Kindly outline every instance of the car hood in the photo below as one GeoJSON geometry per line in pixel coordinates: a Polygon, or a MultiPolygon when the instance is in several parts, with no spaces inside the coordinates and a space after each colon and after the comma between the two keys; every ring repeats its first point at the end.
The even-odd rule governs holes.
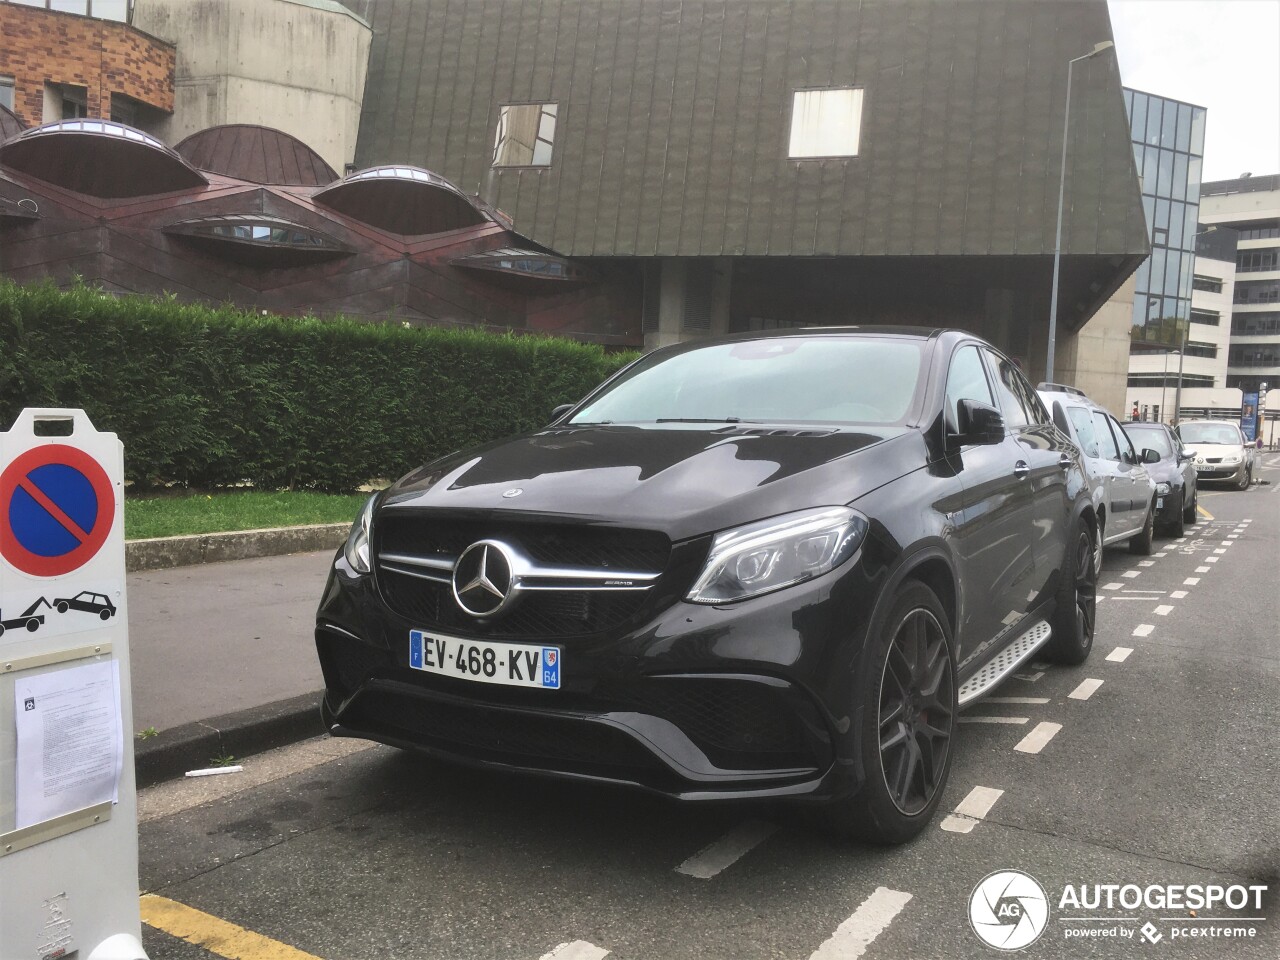
{"type": "Polygon", "coordinates": [[[847,503],[927,463],[923,437],[914,429],[780,429],[727,426],[716,427],[595,425],[547,429],[450,455],[409,474],[387,490],[380,512],[420,509],[449,509],[486,515],[499,510],[530,516],[560,516],[605,523],[661,529],[675,541],[798,509],[847,503]]]}
{"type": "Polygon", "coordinates": [[[1151,479],[1157,482],[1174,482],[1182,477],[1182,466],[1173,458],[1167,458],[1154,463],[1148,463],[1144,465],[1151,479]]]}
{"type": "Polygon", "coordinates": [[[1184,445],[1187,449],[1198,457],[1213,458],[1220,458],[1232,456],[1243,458],[1245,454],[1244,448],[1239,444],[1190,443],[1184,445]]]}

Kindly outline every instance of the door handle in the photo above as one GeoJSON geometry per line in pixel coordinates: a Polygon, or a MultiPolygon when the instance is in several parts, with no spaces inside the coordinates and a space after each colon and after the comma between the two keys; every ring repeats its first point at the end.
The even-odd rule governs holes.
{"type": "Polygon", "coordinates": [[[1059,467],[1065,470],[1070,468],[1074,464],[1072,459],[1067,453],[1062,453],[1059,458],[1058,463],[1059,467]]]}
{"type": "Polygon", "coordinates": [[[1016,464],[1013,471],[1014,475],[1020,479],[1025,479],[1030,476],[1031,470],[1028,464],[1024,461],[1019,460],[1016,464]]]}

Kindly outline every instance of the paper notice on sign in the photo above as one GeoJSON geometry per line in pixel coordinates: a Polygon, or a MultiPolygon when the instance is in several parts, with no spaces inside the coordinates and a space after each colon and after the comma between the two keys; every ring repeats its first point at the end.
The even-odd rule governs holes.
{"type": "Polygon", "coordinates": [[[115,801],[123,762],[123,744],[118,662],[113,659],[40,674],[15,681],[15,702],[17,745],[16,782],[16,828],[21,828],[108,801],[115,801]]]}

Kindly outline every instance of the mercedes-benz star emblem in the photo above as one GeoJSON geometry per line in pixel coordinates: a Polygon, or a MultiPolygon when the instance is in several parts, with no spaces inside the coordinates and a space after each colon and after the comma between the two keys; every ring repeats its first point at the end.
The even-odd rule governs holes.
{"type": "Polygon", "coordinates": [[[502,497],[509,499],[520,496],[523,492],[522,488],[517,487],[506,490],[502,493],[502,497]]]}
{"type": "Polygon", "coordinates": [[[494,541],[477,541],[463,551],[454,568],[452,580],[452,591],[456,601],[462,610],[475,617],[487,617],[495,615],[505,607],[513,595],[513,580],[511,559],[504,544],[494,541]]]}

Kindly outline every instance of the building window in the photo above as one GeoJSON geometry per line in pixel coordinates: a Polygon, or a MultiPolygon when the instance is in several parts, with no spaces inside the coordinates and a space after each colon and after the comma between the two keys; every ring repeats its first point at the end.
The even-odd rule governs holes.
{"type": "Polygon", "coordinates": [[[0,75],[0,105],[13,111],[15,99],[15,77],[0,75]]]}
{"type": "Polygon", "coordinates": [[[1221,292],[1223,284],[1220,279],[1199,275],[1193,275],[1193,290],[1199,290],[1209,292],[1221,292]]]}
{"type": "Polygon", "coordinates": [[[1190,357],[1213,358],[1217,357],[1218,349],[1217,345],[1210,343],[1190,341],[1186,344],[1185,351],[1185,355],[1190,357]]]}
{"type": "Polygon", "coordinates": [[[1237,272],[1249,272],[1272,271],[1277,269],[1277,262],[1279,251],[1271,249],[1263,250],[1249,250],[1239,251],[1237,257],[1237,272]]]}
{"type": "Polygon", "coordinates": [[[1190,315],[1191,322],[1205,325],[1218,326],[1220,322],[1220,312],[1193,308],[1190,315]]]}
{"type": "Polygon", "coordinates": [[[60,12],[91,16],[100,19],[128,22],[132,0],[0,0],[0,2],[11,2],[26,6],[40,7],[60,12]]]}
{"type": "MultiPolygon", "coordinates": [[[[1173,388],[1177,386],[1178,380],[1176,373],[1165,374],[1161,372],[1153,373],[1130,374],[1128,378],[1128,387],[1168,387],[1173,388]]],[[[1215,386],[1215,380],[1212,376],[1191,374],[1184,373],[1181,379],[1183,387],[1211,387],[1215,386]]]]}
{"type": "Polygon", "coordinates": [[[1232,335],[1251,336],[1265,336],[1280,335],[1280,313],[1274,312],[1241,314],[1233,316],[1231,330],[1232,335]]]}
{"type": "Polygon", "coordinates": [[[1280,281],[1262,280],[1260,281],[1240,281],[1236,283],[1234,290],[1234,303],[1241,304],[1275,302],[1280,301],[1280,281]]]}
{"type": "Polygon", "coordinates": [[[796,91],[794,94],[789,151],[789,157],[793,159],[835,157],[851,157],[859,155],[863,90],[858,88],[796,91]]]}
{"type": "Polygon", "coordinates": [[[1238,239],[1242,241],[1260,239],[1268,239],[1280,237],[1280,225],[1264,225],[1260,226],[1243,227],[1238,229],[1238,239]]]}
{"type": "Polygon", "coordinates": [[[551,165],[558,108],[557,103],[508,104],[501,107],[496,131],[493,166],[547,166],[551,165]]]}
{"type": "Polygon", "coordinates": [[[1228,365],[1232,367],[1273,367],[1280,366],[1280,344],[1237,344],[1230,347],[1228,357],[1228,365]]]}

